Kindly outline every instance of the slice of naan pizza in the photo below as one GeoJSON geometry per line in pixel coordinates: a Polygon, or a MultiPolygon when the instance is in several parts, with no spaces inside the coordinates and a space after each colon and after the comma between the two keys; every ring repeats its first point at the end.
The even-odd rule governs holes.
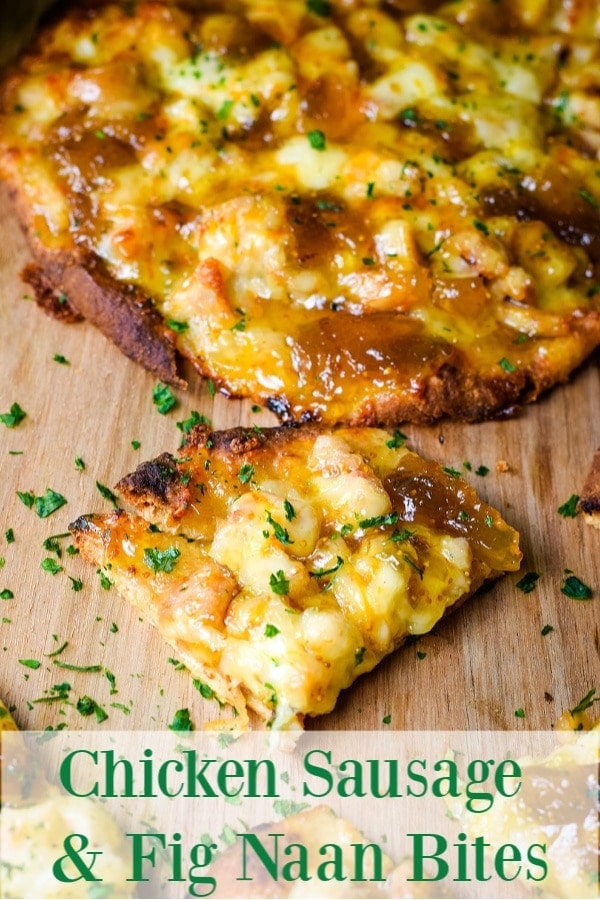
{"type": "Polygon", "coordinates": [[[286,729],[302,726],[303,718],[331,712],[341,691],[413,635],[424,634],[488,580],[520,567],[519,535],[456,474],[407,450],[401,433],[356,427],[323,432],[313,427],[213,431],[197,425],[175,457],[166,453],[121,480],[116,489],[136,511],[82,516],[70,527],[83,557],[105,572],[120,593],[157,627],[189,670],[237,713],[236,728],[246,723],[250,707],[269,728],[286,729]]]}

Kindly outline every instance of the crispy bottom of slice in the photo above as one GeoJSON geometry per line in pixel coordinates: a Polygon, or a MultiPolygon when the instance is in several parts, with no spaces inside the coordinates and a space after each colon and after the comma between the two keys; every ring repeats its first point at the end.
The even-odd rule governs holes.
{"type": "Polygon", "coordinates": [[[469,421],[508,415],[569,375],[600,343],[600,205],[597,11],[593,3],[554,3],[551,16],[500,4],[492,18],[487,0],[426,4],[427,12],[402,11],[389,2],[328,3],[325,16],[301,2],[219,0],[213,4],[139,2],[133,11],[118,3],[80,2],[47,28],[0,85],[0,175],[10,183],[36,260],[25,272],[45,310],[88,318],[126,353],[166,381],[178,383],[174,348],[225,392],[265,402],[283,421],[372,425],[453,417],[469,421]]]}
{"type": "Polygon", "coordinates": [[[372,429],[348,428],[321,433],[314,427],[212,431],[197,425],[176,458],[167,453],[143,465],[116,485],[122,496],[137,512],[82,516],[70,527],[84,558],[105,571],[120,593],[157,627],[195,677],[238,712],[237,725],[245,721],[247,706],[256,711],[264,722],[279,729],[299,726],[305,718],[331,711],[340,692],[411,636],[426,633],[452,608],[461,603],[487,580],[519,567],[518,534],[460,478],[406,449],[401,434],[372,429]]]}

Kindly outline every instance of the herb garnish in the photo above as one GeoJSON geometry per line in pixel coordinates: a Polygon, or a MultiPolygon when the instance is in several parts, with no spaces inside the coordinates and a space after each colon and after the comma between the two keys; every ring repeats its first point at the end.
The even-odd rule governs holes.
{"type": "Polygon", "coordinates": [[[118,504],[118,498],[116,494],[109,488],[98,481],[96,481],[96,486],[102,497],[111,503],[116,507],[118,504]]]}
{"type": "Polygon", "coordinates": [[[11,405],[9,413],[0,414],[0,422],[10,429],[17,427],[26,416],[25,412],[17,402],[15,402],[11,405]]]}
{"type": "Polygon", "coordinates": [[[565,518],[575,518],[578,512],[577,507],[580,497],[576,494],[572,494],[568,500],[560,506],[557,511],[559,515],[565,518]]]}
{"type": "Polygon", "coordinates": [[[592,706],[596,702],[600,701],[600,697],[596,696],[596,688],[592,688],[573,709],[568,710],[573,715],[583,712],[592,706]]]}
{"type": "Polygon", "coordinates": [[[343,558],[337,555],[336,564],[330,568],[326,569],[323,568],[308,572],[309,576],[314,577],[323,577],[334,573],[338,571],[344,563],[343,558]]]}
{"type": "Polygon", "coordinates": [[[166,414],[177,404],[177,400],[169,386],[161,382],[160,382],[154,387],[152,396],[153,402],[157,408],[158,412],[162,415],[166,414]]]}
{"type": "Polygon", "coordinates": [[[282,544],[287,545],[294,543],[290,538],[287,530],[272,517],[271,513],[267,511],[266,520],[273,528],[275,538],[282,544]]]}
{"type": "Polygon", "coordinates": [[[240,483],[245,484],[249,482],[254,475],[255,471],[254,465],[246,463],[242,465],[238,473],[238,479],[240,483]]]}
{"type": "Polygon", "coordinates": [[[172,723],[168,726],[170,730],[177,732],[187,732],[192,731],[194,727],[190,717],[189,709],[186,708],[180,709],[175,712],[172,723]]]}
{"type": "Polygon", "coordinates": [[[280,569],[276,573],[272,573],[269,579],[269,583],[272,590],[276,595],[283,596],[289,594],[289,580],[286,578],[284,570],[280,569]]]}
{"type": "Polygon", "coordinates": [[[155,573],[161,571],[170,574],[173,570],[177,560],[180,555],[180,550],[175,546],[171,546],[163,550],[156,548],[145,548],[143,557],[144,563],[155,573]]]}
{"type": "Polygon", "coordinates": [[[537,572],[532,571],[525,574],[516,584],[516,588],[526,594],[533,591],[540,576],[537,572]]]}
{"type": "Polygon", "coordinates": [[[560,589],[563,594],[571,599],[580,600],[588,600],[592,598],[593,593],[590,587],[585,584],[576,576],[572,574],[566,574],[560,589]]]}
{"type": "Polygon", "coordinates": [[[363,529],[367,529],[375,527],[394,525],[398,522],[399,516],[397,512],[393,512],[385,515],[378,516],[361,520],[359,520],[359,527],[363,529]]]}

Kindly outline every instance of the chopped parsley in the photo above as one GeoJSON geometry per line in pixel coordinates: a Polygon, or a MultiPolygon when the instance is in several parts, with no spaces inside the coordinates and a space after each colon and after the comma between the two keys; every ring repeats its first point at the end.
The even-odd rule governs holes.
{"type": "Polygon", "coordinates": [[[274,594],[281,596],[286,596],[289,592],[289,581],[286,577],[284,571],[281,569],[274,573],[271,574],[269,580],[269,584],[274,594]]]}
{"type": "Polygon", "coordinates": [[[405,553],[403,556],[403,560],[418,574],[420,579],[422,580],[424,575],[424,570],[418,566],[416,562],[409,556],[405,553]]]}
{"type": "Polygon", "coordinates": [[[417,659],[421,660],[425,659],[427,655],[426,651],[418,650],[416,652],[417,659]]]}
{"type": "Polygon", "coordinates": [[[206,383],[207,389],[208,394],[211,399],[215,397],[216,391],[216,385],[212,379],[208,379],[206,383]]]}
{"type": "Polygon", "coordinates": [[[264,636],[268,638],[274,637],[281,632],[275,625],[268,623],[265,628],[264,636]]]}
{"type": "Polygon", "coordinates": [[[74,462],[76,469],[80,471],[84,471],[86,467],[85,463],[81,457],[75,457],[74,462]]]}
{"type": "Polygon", "coordinates": [[[193,685],[196,690],[198,690],[203,698],[209,700],[214,698],[214,692],[210,686],[203,682],[198,679],[193,679],[193,685]]]}
{"type": "Polygon", "coordinates": [[[288,799],[282,799],[273,801],[273,809],[276,814],[285,817],[294,815],[309,807],[309,804],[305,802],[298,802],[288,799]]]}
{"type": "Polygon", "coordinates": [[[573,715],[584,712],[596,702],[600,701],[600,697],[596,696],[596,688],[592,688],[573,709],[568,710],[573,715]]]}
{"type": "Polygon", "coordinates": [[[375,527],[393,525],[397,524],[399,517],[398,512],[394,512],[384,515],[378,516],[361,520],[359,520],[359,527],[363,529],[367,529],[375,527]]]}
{"type": "Polygon", "coordinates": [[[5,600],[15,599],[14,598],[14,594],[10,589],[6,588],[1,591],[0,592],[0,599],[5,600]]]}
{"type": "Polygon", "coordinates": [[[391,449],[398,449],[402,447],[407,439],[408,439],[406,435],[399,430],[395,428],[392,438],[386,442],[386,446],[391,449]]]}
{"type": "Polygon", "coordinates": [[[135,439],[131,441],[131,445],[134,450],[138,450],[141,446],[141,442],[138,440],[135,440],[135,439]]]}
{"type": "MultiPolygon", "coordinates": [[[[37,514],[40,518],[46,518],[67,503],[66,497],[57,492],[48,488],[43,496],[34,497],[33,505],[37,514]]],[[[25,504],[30,506],[33,504],[27,503],[25,504]]],[[[19,495],[21,499],[23,498],[19,495]]]]}
{"type": "Polygon", "coordinates": [[[506,357],[502,357],[498,363],[503,370],[508,373],[512,373],[516,371],[516,366],[509,361],[506,357]]]}
{"type": "Polygon", "coordinates": [[[370,200],[374,199],[374,196],[375,182],[368,182],[367,187],[366,193],[367,199],[371,199],[370,200]]]}
{"type": "Polygon", "coordinates": [[[167,573],[171,573],[175,566],[177,560],[180,555],[180,550],[175,546],[171,546],[163,550],[156,548],[145,548],[143,557],[144,563],[155,573],[161,571],[167,573]]]}
{"type": "Polygon", "coordinates": [[[588,600],[592,598],[593,593],[590,587],[585,584],[576,576],[572,574],[567,574],[563,580],[560,590],[563,594],[571,599],[580,600],[588,600]]]}
{"type": "Polygon", "coordinates": [[[70,363],[68,359],[62,355],[60,354],[54,354],[53,358],[53,362],[54,361],[62,365],[70,365],[70,363]]]}
{"type": "Polygon", "coordinates": [[[108,591],[111,588],[112,584],[111,580],[108,577],[101,569],[97,569],[97,574],[99,575],[101,588],[108,591]]]}
{"type": "Polygon", "coordinates": [[[578,512],[577,507],[580,497],[576,494],[572,494],[568,500],[560,506],[559,506],[557,511],[559,515],[565,518],[575,518],[578,512]]]}
{"type": "Polygon", "coordinates": [[[106,486],[102,484],[98,481],[96,481],[96,486],[98,490],[102,497],[111,503],[116,507],[118,504],[118,499],[115,493],[110,489],[106,486]]]}
{"type": "Polygon", "coordinates": [[[578,191],[579,196],[586,202],[595,208],[600,208],[600,204],[590,192],[583,188],[580,188],[578,191]]]}
{"type": "Polygon", "coordinates": [[[184,321],[180,321],[172,319],[166,319],[166,326],[171,330],[177,333],[182,333],[186,331],[190,327],[188,323],[184,321]]]}
{"type": "Polygon", "coordinates": [[[479,220],[475,219],[473,221],[473,226],[483,234],[487,236],[489,235],[489,229],[486,224],[479,220]]]}
{"type": "Polygon", "coordinates": [[[36,502],[36,496],[31,492],[24,492],[16,491],[17,495],[23,504],[28,508],[32,508],[36,502]]]}
{"type": "Polygon", "coordinates": [[[15,402],[11,405],[9,413],[0,414],[0,422],[10,429],[17,427],[26,416],[25,412],[17,402],[15,402]]]}
{"type": "Polygon", "coordinates": [[[523,708],[517,708],[514,713],[515,717],[522,719],[526,718],[525,717],[525,712],[523,708]]]}
{"type": "Polygon", "coordinates": [[[273,526],[274,536],[279,542],[285,545],[289,545],[293,543],[290,538],[287,530],[273,518],[270,512],[267,512],[266,519],[269,525],[273,526]]]}
{"type": "Polygon", "coordinates": [[[83,587],[83,583],[81,579],[68,576],[72,584],[72,590],[75,592],[80,592],[83,587]]]}
{"type": "Polygon", "coordinates": [[[292,504],[291,504],[289,500],[285,499],[283,503],[284,510],[286,521],[290,522],[296,517],[296,513],[294,508],[292,504]]]}
{"type": "Polygon", "coordinates": [[[33,670],[37,670],[41,665],[40,661],[33,659],[19,659],[18,662],[22,665],[33,670]]]}
{"type": "Polygon", "coordinates": [[[5,537],[7,544],[12,544],[15,540],[14,531],[11,527],[5,531],[5,537]]]}
{"type": "Polygon", "coordinates": [[[48,572],[53,575],[55,575],[62,571],[63,571],[63,567],[57,562],[49,557],[44,559],[41,563],[41,567],[44,571],[48,572]]]}
{"type": "Polygon", "coordinates": [[[119,692],[116,687],[116,678],[114,674],[109,670],[105,668],[105,675],[110,685],[110,695],[113,695],[119,692]]]}
{"type": "Polygon", "coordinates": [[[195,426],[200,424],[210,426],[212,421],[206,416],[200,413],[196,410],[192,410],[188,418],[185,419],[176,423],[177,428],[185,434],[189,434],[195,426]]]}
{"type": "Polygon", "coordinates": [[[251,464],[243,464],[240,469],[237,476],[240,483],[245,484],[249,482],[253,477],[255,473],[255,467],[251,464]]]}
{"type": "Polygon", "coordinates": [[[87,695],[78,699],[76,706],[77,709],[80,714],[85,717],[95,714],[99,724],[108,718],[108,714],[90,697],[87,695]]]}
{"type": "Polygon", "coordinates": [[[99,664],[94,664],[85,666],[64,662],[54,659],[52,664],[59,668],[74,671],[89,673],[101,672],[103,667],[99,664]]]}
{"type": "Polygon", "coordinates": [[[388,725],[391,723],[391,714],[388,714],[383,716],[382,720],[383,724],[388,725]]]}
{"type": "Polygon", "coordinates": [[[366,651],[366,647],[362,646],[355,651],[354,659],[354,663],[355,667],[356,667],[362,664],[366,651]]]}
{"type": "Polygon", "coordinates": [[[454,478],[461,477],[461,472],[453,467],[445,466],[442,469],[444,473],[454,478]]]}
{"type": "Polygon", "coordinates": [[[323,568],[308,572],[311,577],[323,577],[332,574],[336,572],[343,566],[344,562],[343,558],[337,555],[336,564],[329,568],[323,568]]]}
{"type": "Polygon", "coordinates": [[[184,708],[176,711],[174,715],[172,723],[168,726],[170,730],[177,732],[188,732],[192,731],[194,727],[190,717],[189,709],[184,708]]]}
{"type": "Polygon", "coordinates": [[[541,632],[541,636],[545,636],[554,631],[554,627],[550,624],[546,624],[542,627],[541,632]]]}
{"type": "Polygon", "coordinates": [[[324,151],[326,148],[326,137],[323,131],[317,129],[309,131],[307,136],[310,146],[314,149],[318,151],[324,151]]]}
{"type": "Polygon", "coordinates": [[[516,588],[523,592],[525,595],[533,591],[540,576],[537,572],[532,571],[525,574],[516,584],[516,588]]]}
{"type": "Polygon", "coordinates": [[[161,415],[165,415],[177,404],[177,400],[169,386],[161,382],[159,382],[153,389],[152,399],[154,404],[161,415]]]}
{"type": "Polygon", "coordinates": [[[410,538],[415,532],[405,528],[401,530],[395,529],[390,537],[390,540],[396,543],[400,543],[404,542],[410,538]]]}
{"type": "Polygon", "coordinates": [[[489,468],[485,465],[481,465],[475,470],[475,474],[482,477],[486,476],[489,472],[489,468]]]}
{"type": "Polygon", "coordinates": [[[331,3],[327,0],[307,0],[306,5],[308,11],[313,14],[320,17],[325,18],[331,16],[331,3]]]}

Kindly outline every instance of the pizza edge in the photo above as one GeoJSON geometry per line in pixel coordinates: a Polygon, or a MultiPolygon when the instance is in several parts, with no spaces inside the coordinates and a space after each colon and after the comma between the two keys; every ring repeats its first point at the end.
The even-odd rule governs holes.
{"type": "Polygon", "coordinates": [[[600,447],[595,452],[592,458],[592,462],[584,483],[579,501],[579,507],[583,515],[584,521],[593,527],[600,529],[600,447]]]}
{"type": "MultiPolygon", "coordinates": [[[[347,416],[329,417],[328,413],[308,408],[297,410],[286,396],[234,391],[229,388],[225,380],[200,357],[185,355],[202,378],[210,378],[223,394],[264,404],[285,424],[299,424],[310,421],[326,425],[375,426],[389,427],[405,422],[428,424],[446,418],[469,422],[511,418],[520,413],[523,407],[556,385],[567,380],[600,343],[600,315],[593,309],[581,317],[570,317],[567,339],[574,341],[560,367],[549,361],[546,354],[539,354],[532,364],[499,374],[468,369],[460,348],[438,358],[413,390],[399,394],[387,391],[374,398],[366,396],[347,416]]],[[[16,213],[33,258],[20,275],[32,288],[37,305],[52,317],[68,322],[87,319],[125,355],[167,384],[185,390],[187,383],[178,373],[178,362],[185,357],[175,345],[176,338],[149,296],[134,284],[120,281],[112,275],[103,260],[93,252],[77,248],[71,251],[49,249],[35,234],[27,201],[19,185],[18,174],[0,159],[0,168],[7,182],[16,213]]]]}

